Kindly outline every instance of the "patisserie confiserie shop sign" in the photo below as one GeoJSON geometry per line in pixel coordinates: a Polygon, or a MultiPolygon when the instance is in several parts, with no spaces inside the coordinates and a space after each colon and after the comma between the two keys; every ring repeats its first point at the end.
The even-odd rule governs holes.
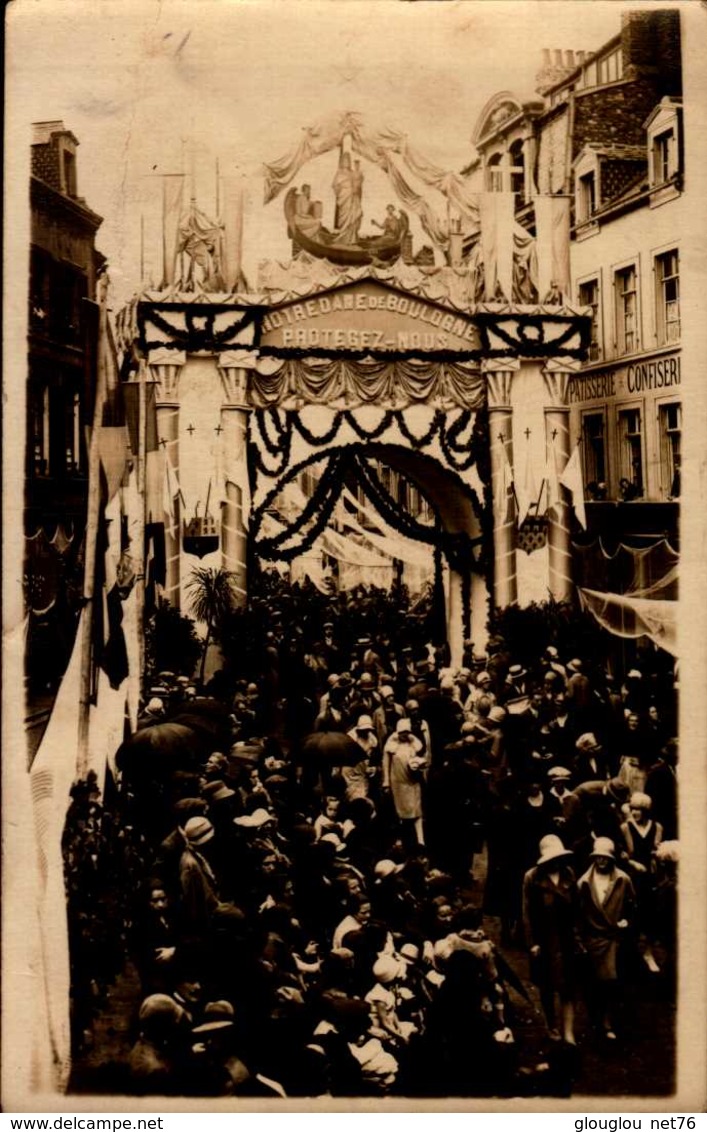
{"type": "Polygon", "coordinates": [[[568,396],[569,403],[604,402],[617,398],[653,392],[669,391],[681,385],[680,353],[671,355],[647,359],[610,369],[574,374],[570,381],[568,396]]]}
{"type": "Polygon", "coordinates": [[[480,341],[477,327],[468,319],[413,295],[368,283],[343,288],[271,309],[264,317],[261,329],[260,347],[288,350],[330,350],[338,352],[383,351],[448,351],[467,354],[479,349],[480,341]]]}

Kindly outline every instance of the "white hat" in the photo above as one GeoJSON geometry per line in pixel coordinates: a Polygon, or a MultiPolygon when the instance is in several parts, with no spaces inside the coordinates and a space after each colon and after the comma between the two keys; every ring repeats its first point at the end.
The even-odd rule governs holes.
{"type": "Polygon", "coordinates": [[[383,879],[401,872],[404,868],[404,864],[397,864],[393,861],[389,859],[384,859],[377,862],[374,868],[374,873],[376,877],[383,879]]]}
{"type": "Polygon", "coordinates": [[[375,979],[383,985],[405,977],[407,972],[406,964],[399,958],[393,955],[380,955],[373,966],[372,972],[375,979]]]}
{"type": "Polygon", "coordinates": [[[540,856],[537,861],[537,865],[542,865],[556,859],[565,858],[569,857],[573,855],[571,851],[566,849],[558,836],[553,834],[548,834],[541,839],[539,843],[540,856]]]}
{"type": "Polygon", "coordinates": [[[338,855],[347,851],[347,847],[344,841],[339,838],[336,833],[330,832],[323,835],[321,839],[322,842],[330,843],[334,845],[335,851],[338,855]]]}
{"type": "Polygon", "coordinates": [[[394,692],[393,688],[388,685],[385,685],[380,688],[380,694],[383,699],[385,699],[391,696],[394,696],[394,692]]]}
{"type": "Polygon", "coordinates": [[[361,715],[359,718],[355,728],[356,731],[374,731],[374,727],[372,719],[369,715],[361,715]]]}
{"type": "Polygon", "coordinates": [[[408,718],[398,719],[396,726],[396,733],[399,734],[410,733],[412,729],[411,721],[408,718]]]}
{"type": "Polygon", "coordinates": [[[577,658],[568,661],[567,668],[575,672],[581,672],[583,665],[581,659],[577,658]]]}
{"type": "Polygon", "coordinates": [[[238,825],[245,828],[258,828],[274,820],[273,816],[265,808],[259,808],[250,814],[243,815],[234,819],[234,824],[238,825]]]}
{"type": "Polygon", "coordinates": [[[555,766],[548,770],[547,777],[553,781],[568,780],[572,778],[571,771],[563,767],[555,766]]]}
{"type": "Polygon", "coordinates": [[[477,685],[480,683],[489,683],[491,680],[491,676],[489,672],[485,670],[480,671],[476,677],[476,681],[477,685]]]}
{"type": "Polygon", "coordinates": [[[152,697],[146,705],[146,711],[151,714],[157,714],[164,711],[164,705],[162,700],[157,697],[152,697]]]}
{"type": "Polygon", "coordinates": [[[606,837],[598,837],[594,839],[593,849],[589,857],[605,857],[615,861],[615,845],[613,839],[606,837]]]}

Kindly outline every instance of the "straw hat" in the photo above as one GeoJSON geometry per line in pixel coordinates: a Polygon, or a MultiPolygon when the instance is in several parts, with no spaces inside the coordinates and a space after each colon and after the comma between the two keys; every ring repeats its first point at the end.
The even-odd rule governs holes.
{"type": "Polygon", "coordinates": [[[196,816],[189,819],[184,826],[184,832],[189,846],[193,846],[197,847],[205,844],[212,840],[214,836],[214,829],[210,821],[206,818],[202,816],[196,816]]]}
{"type": "Polygon", "coordinates": [[[243,815],[234,819],[234,824],[246,828],[259,828],[274,820],[273,816],[264,808],[258,808],[253,813],[243,815]]]}

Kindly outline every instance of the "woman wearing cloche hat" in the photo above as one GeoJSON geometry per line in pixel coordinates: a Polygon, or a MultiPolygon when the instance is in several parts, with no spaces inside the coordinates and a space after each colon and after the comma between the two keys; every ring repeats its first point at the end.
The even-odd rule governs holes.
{"type": "Polygon", "coordinates": [[[576,894],[575,875],[570,865],[573,855],[556,835],[549,834],[540,839],[538,863],[525,874],[523,885],[523,919],[526,941],[530,952],[532,976],[538,987],[550,1037],[574,1045],[575,934],[574,929],[576,894]],[[556,1000],[559,1000],[562,1034],[558,1030],[556,1000]]]}
{"type": "Polygon", "coordinates": [[[413,824],[417,845],[424,845],[422,814],[422,780],[429,761],[420,741],[413,733],[411,722],[407,717],[398,721],[395,732],[388,739],[383,752],[382,783],[384,790],[390,789],[397,817],[408,831],[413,824]]]}
{"type": "Polygon", "coordinates": [[[616,866],[615,843],[609,837],[596,837],[594,841],[590,867],[578,882],[578,935],[590,961],[590,983],[587,1000],[608,1040],[616,1040],[615,1024],[618,1009],[619,971],[620,949],[633,915],[635,900],[634,888],[630,877],[616,866]]]}

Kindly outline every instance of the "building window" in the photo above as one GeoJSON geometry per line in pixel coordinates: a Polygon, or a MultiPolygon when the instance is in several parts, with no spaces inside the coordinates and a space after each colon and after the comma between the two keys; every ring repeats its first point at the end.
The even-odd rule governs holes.
{"type": "Polygon", "coordinates": [[[578,221],[583,222],[589,220],[593,215],[596,210],[596,179],[595,172],[592,171],[579,178],[578,201],[578,221]]]}
{"type": "Polygon", "coordinates": [[[679,259],[677,249],[656,257],[657,315],[657,335],[659,343],[664,345],[678,341],[680,337],[679,265],[679,259]]]}
{"type": "Polygon", "coordinates": [[[81,429],[81,401],[79,392],[67,393],[64,405],[64,432],[65,454],[65,469],[67,475],[76,475],[81,474],[84,465],[81,429]]]}
{"type": "Polygon", "coordinates": [[[659,421],[661,452],[661,475],[663,490],[670,498],[679,498],[681,491],[681,408],[680,402],[659,406],[659,421]]]}
{"type": "Polygon", "coordinates": [[[495,154],[489,160],[487,168],[487,189],[494,192],[503,190],[502,158],[502,154],[495,154]]]}
{"type": "Polygon", "coordinates": [[[584,413],[582,423],[583,436],[584,480],[589,498],[602,498],[602,490],[606,490],[607,475],[605,437],[605,424],[603,412],[584,413]]]}
{"type": "Polygon", "coordinates": [[[621,497],[625,500],[631,500],[643,496],[643,447],[641,409],[636,408],[619,411],[618,420],[620,472],[619,489],[621,497]]]}
{"type": "Polygon", "coordinates": [[[620,354],[633,352],[639,348],[638,327],[637,292],[637,283],[635,266],[631,266],[615,273],[617,350],[620,354]]]}
{"type": "Polygon", "coordinates": [[[590,360],[598,360],[602,355],[600,340],[599,317],[599,279],[593,279],[579,285],[578,297],[580,306],[591,308],[591,335],[589,353],[590,360]]]}
{"type": "Polygon", "coordinates": [[[674,152],[675,148],[674,137],[674,131],[670,129],[659,134],[653,139],[652,158],[653,185],[663,184],[670,180],[676,170],[674,166],[674,152]]]}
{"type": "Polygon", "coordinates": [[[32,465],[32,470],[35,477],[47,477],[50,473],[50,396],[49,389],[46,385],[40,388],[35,387],[31,396],[30,415],[30,434],[29,439],[31,447],[32,465]]]}
{"type": "Polygon", "coordinates": [[[509,152],[510,166],[510,190],[520,196],[522,201],[525,196],[525,176],[523,142],[520,138],[511,145],[509,152]]]}
{"type": "Polygon", "coordinates": [[[598,85],[614,82],[620,79],[623,73],[622,58],[622,53],[620,48],[619,48],[607,55],[597,61],[597,79],[598,85]]]}

